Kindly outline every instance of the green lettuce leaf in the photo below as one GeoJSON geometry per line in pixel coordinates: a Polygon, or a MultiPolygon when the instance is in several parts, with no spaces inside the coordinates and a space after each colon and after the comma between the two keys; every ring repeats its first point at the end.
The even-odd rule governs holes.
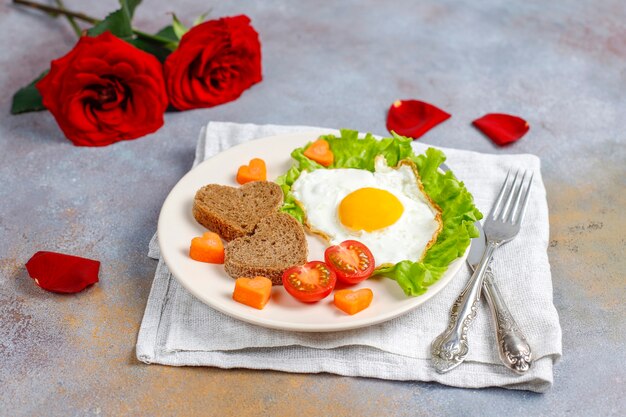
{"type": "MultiPolygon", "coordinates": [[[[375,156],[384,155],[389,166],[395,166],[403,159],[409,159],[415,162],[426,192],[442,209],[443,228],[436,242],[427,252],[423,260],[419,262],[406,260],[389,267],[378,268],[374,275],[382,275],[395,280],[407,295],[414,296],[422,294],[443,275],[452,261],[463,255],[470,243],[470,239],[479,235],[474,223],[482,218],[480,211],[475,207],[472,196],[461,182],[450,171],[443,173],[438,168],[447,159],[442,151],[432,148],[427,149],[425,154],[416,155],[411,146],[412,139],[396,135],[378,140],[369,133],[360,139],[356,130],[341,130],[340,136],[328,135],[323,137],[329,144],[334,156],[334,163],[327,168],[355,168],[373,171],[375,156]]],[[[281,210],[291,215],[302,223],[305,218],[305,212],[297,204],[290,188],[303,171],[310,171],[326,168],[304,156],[304,151],[311,143],[303,147],[295,149],[291,155],[295,163],[286,173],[278,178],[277,182],[283,189],[285,200],[281,210]]]]}

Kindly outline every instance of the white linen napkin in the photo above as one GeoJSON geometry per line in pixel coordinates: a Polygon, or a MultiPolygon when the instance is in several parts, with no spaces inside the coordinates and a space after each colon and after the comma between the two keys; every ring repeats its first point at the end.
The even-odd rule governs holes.
{"type": "MultiPolygon", "coordinates": [[[[446,163],[474,196],[477,207],[487,214],[509,169],[525,168],[535,172],[529,204],[522,228],[517,238],[498,250],[492,264],[498,285],[520,327],[524,331],[533,350],[535,364],[525,375],[517,376],[499,362],[493,328],[487,305],[483,303],[469,333],[470,350],[465,363],[445,374],[437,374],[430,361],[430,343],[446,326],[451,305],[471,275],[468,267],[462,267],[455,279],[431,300],[405,315],[384,323],[350,331],[326,333],[291,332],[267,329],[240,321],[213,310],[186,291],[169,272],[160,255],[155,235],[150,243],[149,256],[159,260],[137,341],[136,354],[139,361],[178,366],[187,365],[261,369],[306,373],[328,372],[348,376],[358,376],[397,380],[436,381],[450,386],[476,388],[494,386],[540,392],[548,390],[553,382],[553,364],[561,357],[561,330],[553,301],[551,276],[547,253],[549,234],[548,212],[545,191],[540,172],[540,160],[534,155],[495,155],[441,148],[448,157],[446,163]]],[[[194,166],[213,155],[234,145],[254,139],[283,133],[311,131],[317,134],[331,130],[311,127],[243,124],[211,122],[202,130],[197,146],[194,166]]],[[[415,140],[414,148],[419,154],[429,147],[415,140]]]]}

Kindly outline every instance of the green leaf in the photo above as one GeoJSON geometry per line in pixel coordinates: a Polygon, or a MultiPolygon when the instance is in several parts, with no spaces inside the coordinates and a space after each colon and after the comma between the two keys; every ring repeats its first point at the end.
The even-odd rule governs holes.
{"type": "Polygon", "coordinates": [[[132,16],[135,9],[140,2],[140,0],[119,0],[122,8],[116,11],[111,13],[93,27],[87,31],[89,36],[96,36],[108,31],[109,31],[116,36],[127,41],[132,39],[134,34],[132,27],[132,16]]]}
{"type": "Polygon", "coordinates": [[[196,26],[204,22],[207,16],[211,13],[212,9],[210,9],[203,13],[195,19],[192,25],[192,27],[196,26]]]}
{"type": "Polygon", "coordinates": [[[126,41],[141,50],[146,52],[156,57],[162,64],[172,51],[164,47],[163,44],[151,41],[146,39],[137,38],[126,41]]]}
{"type": "Polygon", "coordinates": [[[179,40],[176,35],[175,33],[172,25],[168,25],[160,30],[160,31],[155,34],[158,36],[164,38],[170,39],[174,42],[176,42],[179,40]]]}
{"type": "MultiPolygon", "coordinates": [[[[470,239],[478,235],[473,222],[481,219],[482,215],[475,206],[472,196],[462,183],[449,171],[444,173],[439,170],[439,166],[446,158],[442,151],[430,147],[424,154],[416,155],[411,146],[412,139],[393,134],[394,137],[378,140],[369,134],[362,138],[358,138],[358,132],[350,130],[342,130],[339,137],[333,135],[321,136],[328,142],[334,157],[334,162],[329,168],[353,168],[374,171],[374,159],[380,155],[384,156],[389,166],[396,166],[400,160],[409,160],[415,163],[426,193],[433,199],[442,210],[443,227],[434,245],[430,247],[421,261],[413,260],[405,260],[396,264],[379,268],[375,271],[375,275],[383,275],[396,281],[407,295],[414,296],[422,294],[443,275],[452,261],[463,255],[470,243],[470,239]]],[[[290,154],[295,162],[289,171],[276,180],[283,190],[285,198],[281,211],[288,213],[301,222],[305,220],[306,215],[291,192],[291,187],[303,171],[311,171],[325,168],[304,156],[304,151],[311,143],[296,149],[290,154]]]]}
{"type": "Polygon", "coordinates": [[[132,39],[133,33],[130,18],[124,11],[123,8],[107,15],[106,18],[87,31],[88,36],[97,36],[109,30],[114,35],[122,39],[127,40],[132,39]]]}
{"type": "Polygon", "coordinates": [[[48,73],[48,69],[42,73],[32,82],[19,90],[14,94],[12,103],[11,112],[13,114],[17,114],[35,111],[46,110],[42,102],[42,98],[39,92],[34,85],[48,73]]]}
{"type": "Polygon", "coordinates": [[[126,9],[128,14],[132,20],[134,13],[134,12],[136,8],[141,2],[143,0],[120,0],[119,2],[123,9],[126,9]]]}
{"type": "Polygon", "coordinates": [[[176,15],[176,14],[172,13],[172,18],[173,22],[172,24],[173,30],[177,38],[177,39],[181,39],[183,36],[188,30],[180,21],[176,15]]]}
{"type": "Polygon", "coordinates": [[[159,61],[164,62],[171,52],[177,48],[178,40],[171,25],[168,25],[155,34],[158,37],[171,40],[171,43],[164,43],[162,42],[140,37],[134,39],[128,40],[129,43],[142,50],[155,56],[159,61]]]}

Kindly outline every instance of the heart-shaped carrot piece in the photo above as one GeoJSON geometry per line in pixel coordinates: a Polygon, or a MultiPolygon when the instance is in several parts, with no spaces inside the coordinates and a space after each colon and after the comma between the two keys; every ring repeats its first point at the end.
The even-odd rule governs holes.
{"type": "Polygon", "coordinates": [[[202,237],[196,237],[192,239],[189,252],[190,257],[196,261],[219,264],[224,264],[224,248],[222,240],[218,234],[211,232],[205,232],[202,237]]]}
{"type": "Polygon", "coordinates": [[[367,308],[371,304],[373,297],[373,293],[371,289],[367,288],[363,288],[358,290],[345,289],[336,291],[334,295],[334,305],[348,314],[353,315],[367,308]]]}
{"type": "Polygon", "coordinates": [[[265,161],[259,158],[255,158],[250,160],[249,164],[240,166],[237,175],[236,179],[238,183],[242,185],[249,182],[256,181],[265,181],[267,177],[266,166],[265,161]]]}
{"type": "Polygon", "coordinates": [[[241,277],[235,280],[235,288],[233,294],[233,299],[238,302],[259,309],[263,309],[269,300],[271,293],[272,283],[270,279],[260,276],[258,276],[253,278],[241,277]]]}
{"type": "Polygon", "coordinates": [[[318,139],[309,146],[304,152],[304,156],[320,164],[325,167],[329,166],[333,163],[334,159],[334,155],[330,149],[329,144],[326,140],[318,139]]]}

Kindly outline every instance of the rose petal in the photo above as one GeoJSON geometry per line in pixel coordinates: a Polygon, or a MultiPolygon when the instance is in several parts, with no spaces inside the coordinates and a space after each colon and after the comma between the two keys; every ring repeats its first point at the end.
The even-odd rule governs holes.
{"type": "Polygon", "coordinates": [[[26,268],[29,274],[41,288],[52,292],[63,293],[75,293],[81,291],[90,285],[98,282],[98,275],[100,262],[95,260],[59,253],[44,251],[39,251],[33,255],[26,264],[26,268]]]}
{"type": "Polygon", "coordinates": [[[492,113],[475,120],[471,123],[477,128],[499,146],[503,146],[515,142],[527,133],[529,129],[529,124],[523,119],[514,115],[492,113]]]}
{"type": "Polygon", "coordinates": [[[398,100],[393,103],[389,109],[387,119],[387,129],[400,135],[416,139],[420,137],[433,127],[441,123],[451,117],[451,115],[440,109],[426,102],[415,100],[398,100]]]}

